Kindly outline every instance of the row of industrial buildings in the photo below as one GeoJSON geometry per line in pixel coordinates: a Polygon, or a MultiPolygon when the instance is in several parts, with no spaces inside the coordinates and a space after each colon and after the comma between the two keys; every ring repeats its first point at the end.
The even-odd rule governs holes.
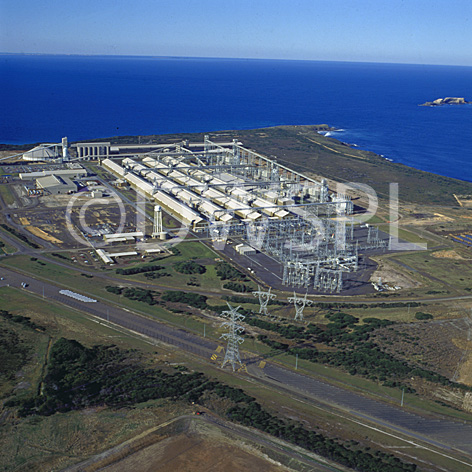
{"type": "Polygon", "coordinates": [[[274,192],[267,191],[265,197],[258,196],[251,188],[246,188],[248,182],[228,172],[211,173],[212,168],[205,172],[205,166],[190,165],[170,156],[164,156],[159,159],[145,157],[141,162],[128,158],[119,163],[107,158],[101,163],[105,168],[119,178],[124,180],[132,187],[162,207],[169,213],[196,231],[201,230],[210,220],[230,224],[240,221],[255,222],[264,217],[280,220],[294,215],[291,211],[285,208],[283,204],[294,203],[291,199],[282,199],[274,192]]]}
{"type": "Polygon", "coordinates": [[[36,189],[41,189],[53,195],[68,194],[76,192],[78,188],[76,182],[75,184],[74,179],[81,179],[87,176],[87,171],[83,167],[76,163],[69,163],[67,168],[62,169],[46,170],[34,172],[19,173],[19,177],[22,181],[29,182],[34,181],[36,189]]]}

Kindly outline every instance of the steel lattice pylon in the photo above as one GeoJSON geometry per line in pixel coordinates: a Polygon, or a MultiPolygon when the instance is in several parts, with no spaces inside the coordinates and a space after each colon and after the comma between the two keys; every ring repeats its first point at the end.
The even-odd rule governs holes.
{"type": "Polygon", "coordinates": [[[244,338],[240,334],[245,330],[239,323],[245,319],[244,315],[238,313],[239,306],[236,308],[232,307],[228,302],[229,311],[223,311],[220,316],[228,319],[222,323],[222,327],[228,331],[220,336],[222,338],[228,341],[227,348],[226,347],[225,357],[221,366],[223,369],[228,362],[234,371],[237,364],[241,367],[243,367],[239,352],[239,345],[244,342],[244,338]]]}
{"type": "Polygon", "coordinates": [[[297,297],[296,293],[294,291],[294,296],[289,298],[288,299],[289,302],[294,304],[296,312],[294,319],[297,320],[303,320],[303,313],[305,306],[310,306],[314,303],[313,302],[312,300],[307,300],[307,292],[304,297],[297,297]]]}
{"type": "Polygon", "coordinates": [[[258,297],[260,305],[259,315],[260,314],[268,315],[267,306],[269,301],[275,299],[276,295],[275,294],[271,294],[271,286],[267,292],[261,290],[261,288],[258,284],[258,291],[256,291],[252,292],[255,297],[258,297]]]}

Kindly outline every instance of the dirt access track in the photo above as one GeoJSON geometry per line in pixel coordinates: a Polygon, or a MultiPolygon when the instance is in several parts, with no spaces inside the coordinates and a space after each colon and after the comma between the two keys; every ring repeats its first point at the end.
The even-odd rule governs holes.
{"type": "MultiPolygon", "coordinates": [[[[326,471],[333,470],[327,460],[263,433],[258,433],[247,428],[228,423],[208,413],[198,417],[182,416],[145,432],[134,438],[120,445],[93,457],[86,461],[63,470],[63,472],[94,472],[100,470],[111,472],[120,472],[124,470],[138,470],[142,472],[229,472],[236,470],[256,470],[260,472],[291,472],[326,471]]],[[[336,465],[337,470],[346,471],[352,470],[336,465]]]]}

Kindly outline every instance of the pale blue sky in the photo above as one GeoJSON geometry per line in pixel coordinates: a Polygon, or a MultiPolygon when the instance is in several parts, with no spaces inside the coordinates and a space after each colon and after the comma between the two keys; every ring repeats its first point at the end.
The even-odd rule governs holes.
{"type": "Polygon", "coordinates": [[[0,51],[14,53],[92,54],[262,58],[415,63],[472,65],[472,0],[251,0],[57,0],[0,0],[0,51]]]}

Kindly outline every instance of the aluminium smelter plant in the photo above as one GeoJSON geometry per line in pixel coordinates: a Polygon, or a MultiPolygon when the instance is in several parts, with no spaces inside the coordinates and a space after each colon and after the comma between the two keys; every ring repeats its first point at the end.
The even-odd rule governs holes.
{"type": "Polygon", "coordinates": [[[311,178],[245,147],[235,139],[230,143],[215,143],[206,136],[200,147],[183,142],[119,160],[109,157],[100,162],[103,167],[190,228],[194,233],[218,242],[231,237],[237,237],[278,261],[283,267],[283,285],[290,287],[304,287],[326,292],[338,292],[342,291],[343,273],[358,271],[358,250],[387,248],[390,241],[380,238],[377,228],[369,228],[367,242],[354,239],[353,204],[347,195],[330,191],[325,180],[317,181],[311,178]]]}

